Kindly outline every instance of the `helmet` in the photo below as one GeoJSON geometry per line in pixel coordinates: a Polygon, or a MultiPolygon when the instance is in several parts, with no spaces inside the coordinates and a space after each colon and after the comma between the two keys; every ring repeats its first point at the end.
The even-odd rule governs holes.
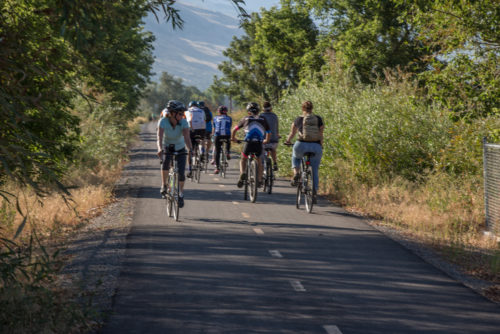
{"type": "Polygon", "coordinates": [[[258,114],[260,110],[259,105],[255,102],[251,102],[246,106],[246,110],[254,114],[258,114]]]}
{"type": "Polygon", "coordinates": [[[221,114],[227,114],[228,110],[228,108],[226,106],[222,105],[218,107],[217,112],[221,114]]]}
{"type": "Polygon", "coordinates": [[[205,105],[204,101],[198,101],[198,106],[200,107],[204,107],[205,105]]]}
{"type": "Polygon", "coordinates": [[[167,111],[172,112],[182,112],[186,110],[185,106],[182,102],[175,100],[169,100],[167,104],[167,111]]]}
{"type": "Polygon", "coordinates": [[[190,101],[188,105],[188,107],[192,107],[193,106],[198,107],[198,102],[196,101],[190,101]]]}

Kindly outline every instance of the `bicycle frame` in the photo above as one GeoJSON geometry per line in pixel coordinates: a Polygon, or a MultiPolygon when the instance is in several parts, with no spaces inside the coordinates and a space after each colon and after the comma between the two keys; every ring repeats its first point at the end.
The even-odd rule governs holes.
{"type": "Polygon", "coordinates": [[[175,151],[165,153],[165,158],[168,156],[172,157],[170,164],[169,172],[167,182],[168,189],[165,195],[166,202],[167,208],[167,215],[170,217],[174,217],[175,221],[178,221],[179,217],[179,207],[178,203],[179,197],[179,174],[178,161],[179,157],[186,156],[186,153],[180,153],[175,151]]]}

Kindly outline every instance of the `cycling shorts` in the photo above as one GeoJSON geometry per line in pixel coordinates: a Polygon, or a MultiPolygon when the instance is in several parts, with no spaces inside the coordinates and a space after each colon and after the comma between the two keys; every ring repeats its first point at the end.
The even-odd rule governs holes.
{"type": "Polygon", "coordinates": [[[255,153],[256,156],[259,157],[262,155],[263,150],[263,146],[261,141],[248,141],[247,143],[246,141],[243,149],[242,154],[244,157],[248,157],[251,153],[255,153]]]}

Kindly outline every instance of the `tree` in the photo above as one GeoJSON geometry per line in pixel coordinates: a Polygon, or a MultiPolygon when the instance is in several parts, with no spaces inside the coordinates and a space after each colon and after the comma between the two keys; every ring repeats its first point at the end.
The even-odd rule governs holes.
{"type": "Polygon", "coordinates": [[[219,68],[223,74],[222,79],[216,79],[215,84],[228,95],[241,102],[252,100],[266,100],[277,101],[285,89],[297,87],[307,70],[318,69],[321,63],[321,57],[314,53],[317,35],[317,29],[307,13],[296,10],[289,6],[285,6],[280,9],[261,10],[260,14],[253,13],[251,17],[242,24],[245,34],[239,38],[234,37],[229,47],[223,53],[229,60],[222,62],[219,68]]]}
{"type": "Polygon", "coordinates": [[[371,82],[374,76],[383,76],[385,68],[395,68],[399,67],[414,72],[420,72],[426,69],[426,63],[422,61],[423,56],[427,54],[428,50],[424,49],[421,42],[416,38],[415,28],[405,19],[410,6],[409,2],[396,0],[377,1],[369,0],[355,0],[351,1],[341,0],[326,1],[322,0],[284,0],[283,3],[294,3],[300,8],[312,11],[318,20],[322,21],[322,27],[329,32],[325,36],[328,40],[330,48],[334,51],[337,62],[346,67],[354,67],[359,78],[364,82],[371,82]]]}
{"type": "Polygon", "coordinates": [[[419,39],[430,49],[435,50],[430,59],[431,70],[421,75],[431,99],[440,101],[450,112],[451,119],[474,118],[500,114],[500,70],[499,66],[500,60],[500,2],[493,0],[477,1],[455,0],[443,0],[438,2],[430,1],[416,1],[410,13],[411,23],[420,30],[419,39]]]}

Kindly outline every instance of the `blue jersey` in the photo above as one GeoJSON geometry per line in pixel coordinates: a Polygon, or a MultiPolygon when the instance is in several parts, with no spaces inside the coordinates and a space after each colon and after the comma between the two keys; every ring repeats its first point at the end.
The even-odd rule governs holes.
{"type": "Polygon", "coordinates": [[[220,136],[227,135],[227,136],[231,135],[232,118],[230,116],[226,115],[218,115],[214,117],[214,124],[215,130],[214,135],[216,136],[220,136]]]}

